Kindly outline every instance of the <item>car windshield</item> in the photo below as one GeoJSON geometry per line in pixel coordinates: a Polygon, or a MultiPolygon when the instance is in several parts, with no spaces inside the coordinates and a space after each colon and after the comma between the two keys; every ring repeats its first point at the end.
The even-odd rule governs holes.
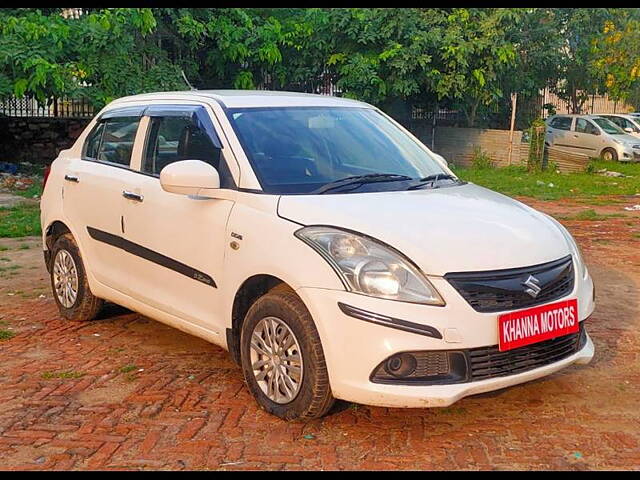
{"type": "Polygon", "coordinates": [[[336,107],[274,107],[270,108],[245,108],[228,110],[229,119],[265,192],[277,194],[301,194],[335,189],[330,183],[337,182],[337,186],[342,186],[341,179],[368,185],[366,190],[406,190],[409,184],[436,174],[451,178],[431,155],[415,141],[380,113],[370,108],[336,107]]]}
{"type": "Polygon", "coordinates": [[[627,133],[609,120],[605,118],[600,117],[591,119],[599,126],[603,129],[605,133],[616,135],[625,134],[627,133]]]}

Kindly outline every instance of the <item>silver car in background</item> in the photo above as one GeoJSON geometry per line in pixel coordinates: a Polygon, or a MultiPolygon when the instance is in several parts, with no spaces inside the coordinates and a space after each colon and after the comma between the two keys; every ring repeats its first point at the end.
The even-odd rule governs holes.
{"type": "Polygon", "coordinates": [[[629,134],[609,120],[598,115],[552,115],[546,121],[546,127],[545,144],[572,153],[581,153],[593,157],[599,157],[608,161],[640,161],[640,139],[629,134]]]}

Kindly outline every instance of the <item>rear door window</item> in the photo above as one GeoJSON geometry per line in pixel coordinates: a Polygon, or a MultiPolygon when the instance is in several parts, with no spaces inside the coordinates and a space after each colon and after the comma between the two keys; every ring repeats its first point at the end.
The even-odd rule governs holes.
{"type": "Polygon", "coordinates": [[[550,127],[561,130],[570,130],[571,128],[572,118],[570,117],[558,117],[551,121],[550,127]]]}
{"type": "Polygon", "coordinates": [[[84,150],[84,157],[93,160],[125,166],[129,166],[130,162],[135,138],[139,124],[140,117],[121,117],[119,118],[109,118],[98,123],[87,139],[84,150]]]}

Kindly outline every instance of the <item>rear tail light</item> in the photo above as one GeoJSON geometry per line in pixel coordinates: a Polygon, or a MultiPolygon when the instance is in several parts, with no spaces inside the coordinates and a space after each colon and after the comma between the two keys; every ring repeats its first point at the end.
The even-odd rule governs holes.
{"type": "Polygon", "coordinates": [[[42,187],[43,193],[50,173],[51,167],[50,165],[47,165],[44,170],[43,183],[42,187]]]}

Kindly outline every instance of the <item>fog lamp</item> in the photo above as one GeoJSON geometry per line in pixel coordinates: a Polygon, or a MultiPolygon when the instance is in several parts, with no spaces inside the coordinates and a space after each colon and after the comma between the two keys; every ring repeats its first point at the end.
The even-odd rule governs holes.
{"type": "Polygon", "coordinates": [[[410,375],[415,371],[417,364],[416,358],[412,355],[408,353],[402,353],[391,356],[385,363],[385,370],[391,375],[398,378],[406,377],[410,375]]]}

